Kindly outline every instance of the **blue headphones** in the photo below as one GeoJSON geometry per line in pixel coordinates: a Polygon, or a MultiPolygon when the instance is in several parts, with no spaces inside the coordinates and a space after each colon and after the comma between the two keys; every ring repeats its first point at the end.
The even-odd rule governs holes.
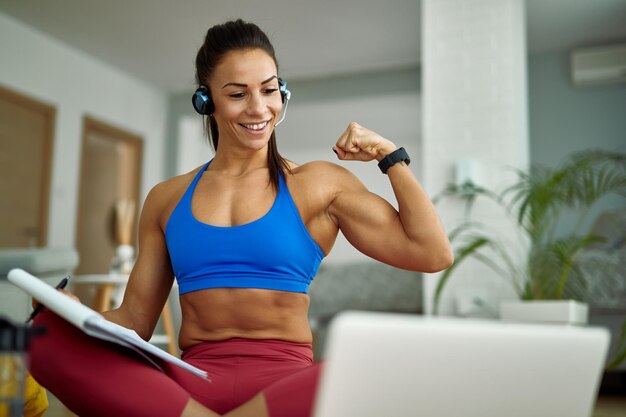
{"type": "MultiPolygon", "coordinates": [[[[215,110],[215,106],[210,97],[209,92],[207,86],[201,85],[194,93],[192,97],[192,103],[194,108],[199,114],[206,115],[211,115],[215,110]]],[[[291,94],[289,90],[287,90],[287,83],[280,78],[278,78],[279,85],[279,89],[281,96],[281,100],[283,104],[290,99],[291,94]]]]}

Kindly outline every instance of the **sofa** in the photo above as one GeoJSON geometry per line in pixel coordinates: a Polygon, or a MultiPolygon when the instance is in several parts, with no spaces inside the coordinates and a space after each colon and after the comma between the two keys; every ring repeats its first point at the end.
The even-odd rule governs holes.
{"type": "Polygon", "coordinates": [[[316,359],[324,358],[324,346],[327,327],[331,319],[338,313],[345,310],[355,310],[419,314],[423,313],[422,294],[422,283],[421,274],[414,272],[398,269],[373,260],[365,259],[361,261],[322,264],[309,289],[310,300],[309,321],[314,337],[314,352],[316,359]]]}
{"type": "MultiPolygon", "coordinates": [[[[619,344],[622,327],[626,325],[626,209],[618,209],[605,212],[595,221],[591,231],[593,235],[603,237],[602,241],[598,242],[580,252],[582,270],[585,280],[587,299],[590,309],[589,321],[590,325],[606,327],[611,331],[611,352],[626,348],[626,343],[619,344]]],[[[626,360],[616,370],[626,372],[626,360]]],[[[626,390],[626,381],[624,385],[626,390]]]]}

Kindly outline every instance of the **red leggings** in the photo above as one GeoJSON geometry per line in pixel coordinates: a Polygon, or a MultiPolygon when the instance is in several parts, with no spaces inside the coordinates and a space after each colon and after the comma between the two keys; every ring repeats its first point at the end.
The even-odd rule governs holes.
{"type": "Polygon", "coordinates": [[[131,350],[90,337],[49,311],[45,311],[36,318],[36,324],[47,327],[47,334],[33,339],[30,349],[30,368],[35,379],[57,397],[71,410],[80,416],[180,416],[188,400],[192,398],[218,414],[223,414],[246,402],[260,392],[264,394],[270,417],[307,417],[311,415],[320,368],[320,363],[313,363],[311,345],[275,340],[230,339],[225,341],[200,343],[184,351],[182,357],[187,362],[208,372],[211,383],[170,364],[163,365],[165,373],[157,370],[131,350]]]}

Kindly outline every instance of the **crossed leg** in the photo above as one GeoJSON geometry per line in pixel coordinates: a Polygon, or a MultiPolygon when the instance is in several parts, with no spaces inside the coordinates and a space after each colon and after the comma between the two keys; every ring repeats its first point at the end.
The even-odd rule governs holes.
{"type": "MultiPolygon", "coordinates": [[[[42,324],[49,328],[49,334],[33,340],[30,350],[31,372],[38,381],[78,415],[101,416],[120,415],[149,416],[215,417],[221,415],[211,410],[192,397],[177,378],[149,366],[137,355],[114,344],[102,342],[87,336],[81,331],[50,312],[46,311],[37,320],[37,324],[42,324]]],[[[273,383],[243,405],[223,415],[230,417],[304,417],[310,415],[319,369],[317,364],[273,383]]]]}

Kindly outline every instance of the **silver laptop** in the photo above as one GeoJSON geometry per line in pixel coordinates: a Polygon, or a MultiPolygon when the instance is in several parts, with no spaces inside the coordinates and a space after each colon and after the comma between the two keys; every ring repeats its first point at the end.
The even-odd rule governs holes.
{"type": "Polygon", "coordinates": [[[608,331],[604,329],[542,324],[525,324],[379,313],[347,312],[341,314],[331,322],[325,351],[326,363],[322,373],[314,417],[546,417],[590,417],[594,406],[610,339],[608,331]]]}

